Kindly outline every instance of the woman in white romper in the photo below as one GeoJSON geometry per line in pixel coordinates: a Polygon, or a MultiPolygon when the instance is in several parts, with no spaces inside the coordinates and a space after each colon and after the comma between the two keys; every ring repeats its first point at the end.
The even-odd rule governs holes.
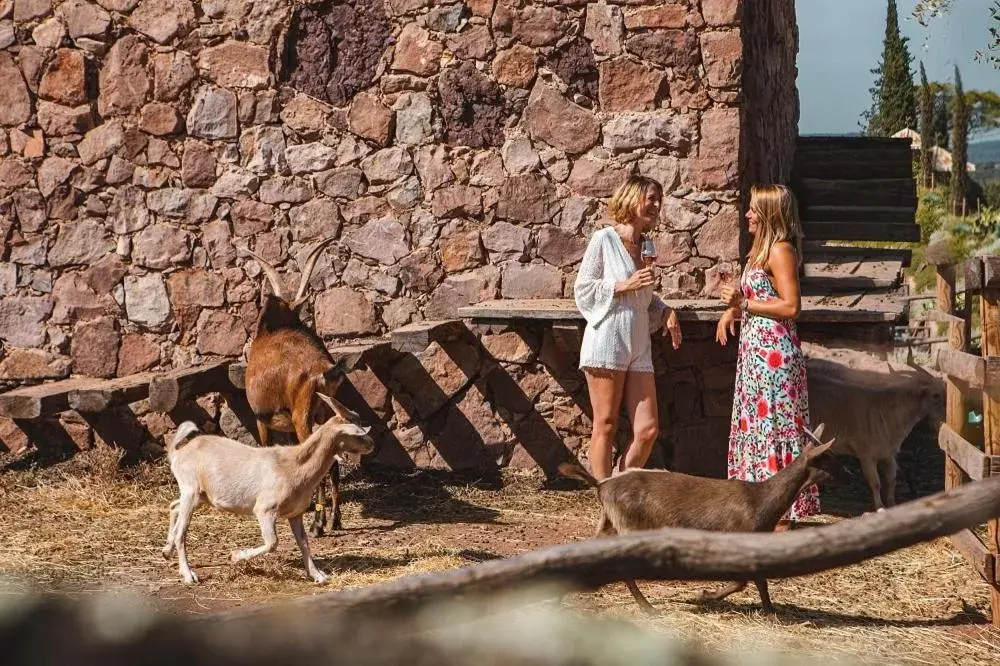
{"type": "Polygon", "coordinates": [[[651,352],[651,332],[662,327],[664,335],[670,334],[674,350],[681,345],[681,333],[676,314],[653,291],[654,278],[652,268],[642,268],[640,249],[643,233],[657,225],[662,199],[662,188],[655,180],[631,176],[615,193],[609,203],[608,212],[613,224],[594,232],[584,256],[574,287],[575,302],[586,320],[579,365],[586,375],[593,413],[593,429],[588,457],[593,475],[599,480],[611,477],[613,444],[623,398],[633,429],[633,439],[619,462],[619,470],[644,466],[650,455],[658,434],[658,413],[651,352]]]}

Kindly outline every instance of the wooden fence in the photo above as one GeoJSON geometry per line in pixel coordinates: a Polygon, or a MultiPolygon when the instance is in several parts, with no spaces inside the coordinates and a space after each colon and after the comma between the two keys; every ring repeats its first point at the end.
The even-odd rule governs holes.
{"type": "MultiPolygon", "coordinates": [[[[959,264],[937,265],[937,310],[934,316],[948,326],[948,348],[938,351],[937,368],[946,375],[947,390],[946,421],[939,432],[939,445],[945,454],[945,488],[952,489],[970,480],[977,481],[993,476],[1000,476],[1000,257],[978,257],[959,264]],[[983,430],[981,436],[970,426],[968,416],[970,398],[973,391],[981,391],[983,400],[983,430]],[[980,354],[970,353],[973,308],[977,300],[981,317],[980,354]],[[956,289],[960,280],[962,284],[961,292],[956,289]]],[[[951,537],[952,543],[971,563],[991,588],[991,607],[994,626],[1000,628],[1000,520],[988,520],[985,544],[972,530],[965,529],[951,537]]]]}

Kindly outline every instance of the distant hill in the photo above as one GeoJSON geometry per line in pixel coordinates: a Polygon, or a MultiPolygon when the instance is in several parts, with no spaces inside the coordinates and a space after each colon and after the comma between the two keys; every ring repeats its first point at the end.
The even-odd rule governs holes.
{"type": "Polygon", "coordinates": [[[976,164],[977,171],[971,175],[977,181],[981,183],[1000,178],[1000,139],[969,144],[969,161],[976,164]]]}
{"type": "Polygon", "coordinates": [[[1000,139],[976,143],[969,144],[969,160],[978,166],[990,164],[1000,164],[1000,139]]]}

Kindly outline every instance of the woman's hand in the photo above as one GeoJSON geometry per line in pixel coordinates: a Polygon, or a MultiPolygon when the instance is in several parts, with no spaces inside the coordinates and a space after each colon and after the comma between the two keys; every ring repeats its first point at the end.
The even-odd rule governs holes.
{"type": "Polygon", "coordinates": [[[675,309],[670,309],[666,315],[663,327],[663,336],[669,335],[672,343],[673,349],[676,350],[681,346],[682,340],[682,334],[677,315],[675,309]]]}
{"type": "Polygon", "coordinates": [[[615,288],[615,294],[619,294],[640,289],[654,285],[654,278],[652,268],[644,268],[637,271],[627,280],[616,283],[615,288]]]}
{"type": "Polygon", "coordinates": [[[728,336],[735,336],[736,332],[735,323],[737,319],[737,311],[731,308],[725,311],[720,320],[717,326],[716,339],[721,346],[726,346],[728,340],[728,336]]]}
{"type": "Polygon", "coordinates": [[[730,286],[726,286],[721,289],[720,294],[721,301],[730,308],[736,309],[740,309],[744,296],[741,289],[730,286]]]}

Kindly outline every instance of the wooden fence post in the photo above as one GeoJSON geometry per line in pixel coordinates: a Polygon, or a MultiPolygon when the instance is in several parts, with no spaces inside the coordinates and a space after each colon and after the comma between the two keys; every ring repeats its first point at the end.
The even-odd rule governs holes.
{"type": "MultiPolygon", "coordinates": [[[[981,299],[982,331],[982,353],[985,359],[1000,357],[1000,275],[996,275],[990,268],[992,261],[987,260],[984,272],[983,287],[981,299]]],[[[1000,396],[988,385],[983,395],[984,415],[984,448],[986,455],[1000,455],[1000,396]]],[[[986,543],[988,549],[996,558],[1000,553],[1000,520],[993,519],[987,522],[988,528],[986,543]]],[[[994,626],[1000,629],[1000,580],[993,580],[991,587],[991,598],[992,620],[994,626]]]]}
{"type": "MultiPolygon", "coordinates": [[[[946,423],[957,433],[966,433],[968,428],[964,427],[967,422],[967,406],[965,395],[967,388],[963,382],[949,376],[946,379],[946,423]]],[[[954,306],[956,287],[956,269],[954,265],[938,265],[937,270],[937,310],[950,315],[955,315],[954,306]]],[[[949,456],[945,456],[945,489],[951,489],[963,484],[965,477],[963,471],[949,456]]],[[[951,350],[966,351],[968,342],[965,333],[964,324],[948,323],[948,339],[951,350]]],[[[967,292],[966,303],[969,297],[967,292]]]]}

